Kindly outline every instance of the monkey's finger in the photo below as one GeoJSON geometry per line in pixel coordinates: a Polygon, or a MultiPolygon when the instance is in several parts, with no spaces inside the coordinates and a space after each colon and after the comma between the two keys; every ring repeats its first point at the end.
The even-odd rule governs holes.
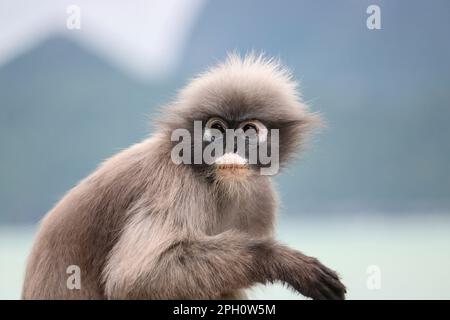
{"type": "Polygon", "coordinates": [[[321,281],[321,287],[320,285],[321,291],[329,298],[327,299],[341,300],[345,299],[346,288],[345,287],[340,281],[322,274],[321,281]]]}
{"type": "Polygon", "coordinates": [[[340,278],[338,274],[333,270],[329,268],[322,264],[320,264],[320,268],[322,272],[336,280],[340,280],[340,278]]]}

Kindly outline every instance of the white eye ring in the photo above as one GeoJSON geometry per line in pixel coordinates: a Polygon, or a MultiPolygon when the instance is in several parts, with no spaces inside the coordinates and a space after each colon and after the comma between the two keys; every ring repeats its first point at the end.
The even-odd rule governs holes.
{"type": "Polygon", "coordinates": [[[268,134],[268,130],[266,126],[261,122],[257,120],[249,120],[241,123],[239,126],[240,129],[243,129],[245,126],[250,124],[256,128],[256,133],[258,137],[258,142],[261,143],[265,142],[267,139],[268,134]]]}
{"type": "MultiPolygon", "coordinates": [[[[228,129],[228,127],[225,121],[218,117],[213,117],[208,120],[205,126],[204,134],[203,138],[205,141],[209,141],[211,142],[214,135],[213,136],[212,129],[214,129],[216,131],[221,131],[220,129],[212,128],[215,124],[220,124],[221,127],[224,131],[228,129]]],[[[224,132],[221,133],[224,134],[224,132]]]]}

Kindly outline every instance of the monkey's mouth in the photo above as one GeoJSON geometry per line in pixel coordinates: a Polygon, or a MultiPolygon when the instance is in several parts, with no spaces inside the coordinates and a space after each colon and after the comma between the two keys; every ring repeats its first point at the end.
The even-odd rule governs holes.
{"type": "Polygon", "coordinates": [[[247,165],[235,164],[220,164],[216,166],[218,169],[229,170],[248,169],[248,167],[247,165]]]}
{"type": "Polygon", "coordinates": [[[216,167],[219,174],[224,175],[229,178],[247,176],[249,169],[247,160],[241,156],[235,153],[227,153],[219,157],[215,161],[216,167]]]}

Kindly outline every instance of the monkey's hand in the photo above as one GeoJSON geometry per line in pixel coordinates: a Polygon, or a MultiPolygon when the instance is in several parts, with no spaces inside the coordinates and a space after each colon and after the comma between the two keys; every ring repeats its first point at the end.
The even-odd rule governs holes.
{"type": "Polygon", "coordinates": [[[304,296],[321,300],[326,299],[341,300],[345,299],[346,288],[341,282],[337,273],[320,263],[316,258],[307,256],[297,251],[285,247],[277,253],[281,256],[279,261],[283,263],[282,270],[279,276],[280,280],[288,284],[304,296]]]}

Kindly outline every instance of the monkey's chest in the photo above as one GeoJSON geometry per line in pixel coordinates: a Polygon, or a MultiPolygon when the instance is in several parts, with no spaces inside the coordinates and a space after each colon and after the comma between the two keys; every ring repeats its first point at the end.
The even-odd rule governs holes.
{"type": "Polygon", "coordinates": [[[247,203],[237,202],[221,208],[218,213],[218,218],[214,227],[214,233],[217,234],[229,230],[235,230],[243,232],[255,237],[263,237],[271,235],[273,232],[274,213],[268,208],[264,208],[264,210],[258,210],[253,206],[247,203]]]}

